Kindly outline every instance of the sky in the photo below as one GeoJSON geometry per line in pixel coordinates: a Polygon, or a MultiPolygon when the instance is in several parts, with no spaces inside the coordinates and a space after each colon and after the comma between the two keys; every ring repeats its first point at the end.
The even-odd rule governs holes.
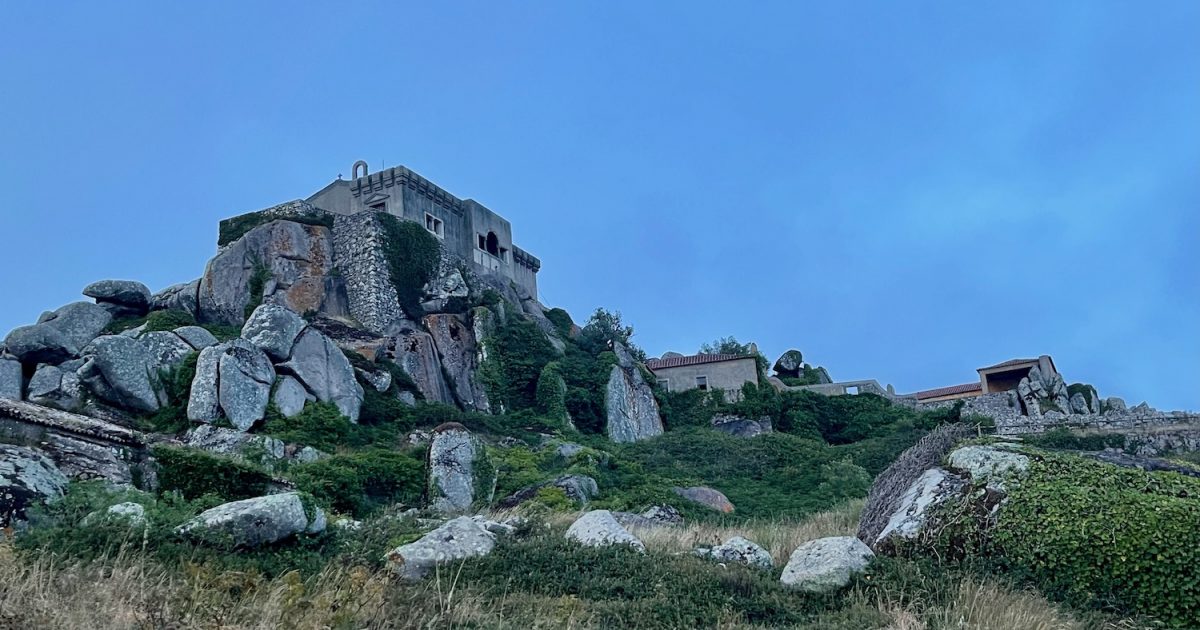
{"type": "Polygon", "coordinates": [[[720,336],[755,342],[770,359],[793,347],[839,380],[876,379],[903,392],[975,381],[977,368],[1012,358],[1051,354],[1068,382],[1093,382],[1101,392],[1164,409],[1200,409],[1200,36],[1198,2],[653,2],[115,2],[7,3],[0,18],[0,334],[72,300],[92,280],[139,279],[154,290],[199,277],[215,249],[219,219],[310,195],[363,159],[374,169],[404,164],[462,198],[474,198],[512,221],[515,243],[541,258],[540,298],[583,321],[598,305],[621,312],[647,353],[692,352],[720,336]]]}

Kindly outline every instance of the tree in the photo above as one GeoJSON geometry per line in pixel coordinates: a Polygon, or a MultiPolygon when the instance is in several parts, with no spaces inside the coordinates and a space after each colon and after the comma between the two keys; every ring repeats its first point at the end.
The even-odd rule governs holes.
{"type": "Polygon", "coordinates": [[[626,346],[635,359],[639,361],[644,361],[646,357],[645,352],[630,341],[634,333],[633,327],[624,324],[621,313],[617,311],[609,311],[600,306],[591,316],[583,329],[583,336],[588,339],[605,343],[618,342],[626,346]]]}
{"type": "Polygon", "coordinates": [[[753,344],[749,343],[744,344],[740,343],[732,336],[720,338],[710,343],[703,343],[698,351],[702,354],[727,354],[744,355],[757,354],[756,350],[752,348],[753,344]]]}

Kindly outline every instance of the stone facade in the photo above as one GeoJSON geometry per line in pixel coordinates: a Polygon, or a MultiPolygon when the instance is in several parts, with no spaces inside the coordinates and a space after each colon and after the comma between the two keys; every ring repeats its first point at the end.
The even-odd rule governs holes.
{"type": "Polygon", "coordinates": [[[353,215],[337,215],[334,220],[334,256],[335,266],[343,276],[351,314],[366,329],[376,334],[387,335],[395,332],[396,324],[404,319],[396,290],[390,279],[389,267],[382,248],[382,227],[375,213],[367,212],[353,215]]]}
{"type": "Polygon", "coordinates": [[[355,215],[367,212],[384,212],[423,225],[441,240],[444,250],[466,261],[475,271],[496,273],[512,281],[532,295],[537,296],[536,276],[541,266],[540,260],[513,244],[511,223],[475,200],[460,199],[407,168],[399,166],[359,176],[356,168],[351,180],[336,180],[307,199],[306,203],[337,215],[355,215]]]}
{"type": "Polygon", "coordinates": [[[670,391],[682,391],[696,388],[725,390],[727,399],[736,400],[740,398],[742,386],[746,383],[758,384],[757,360],[752,356],[718,355],[695,355],[686,357],[678,356],[646,360],[645,365],[654,375],[660,384],[670,391]]]}

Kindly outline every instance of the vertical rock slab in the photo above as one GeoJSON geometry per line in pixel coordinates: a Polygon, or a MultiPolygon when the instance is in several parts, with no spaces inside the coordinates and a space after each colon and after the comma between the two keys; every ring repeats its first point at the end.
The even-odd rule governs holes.
{"type": "Polygon", "coordinates": [[[22,400],[23,378],[23,373],[21,365],[17,360],[5,359],[0,358],[0,398],[6,398],[14,400],[22,400]]]}
{"type": "Polygon", "coordinates": [[[357,422],[365,392],[357,381],[352,365],[335,343],[316,329],[310,327],[301,332],[291,350],[289,361],[279,364],[280,371],[293,375],[320,401],[332,403],[353,422],[357,422]]]}
{"type": "Polygon", "coordinates": [[[616,343],[613,349],[619,363],[613,367],[606,388],[605,404],[607,421],[606,430],[608,437],[615,442],[633,442],[663,434],[663,427],[658,405],[651,389],[643,378],[636,362],[622,344],[616,343]]]}
{"type": "Polygon", "coordinates": [[[454,393],[459,403],[464,409],[487,413],[491,411],[486,391],[479,377],[479,366],[477,358],[477,341],[471,328],[467,326],[459,316],[451,314],[434,314],[425,316],[423,323],[431,336],[439,356],[444,374],[448,377],[454,393]]]}
{"type": "Polygon", "coordinates": [[[482,472],[478,463],[486,457],[483,447],[462,424],[446,423],[434,429],[429,451],[429,466],[428,493],[431,508],[444,514],[454,514],[469,511],[477,499],[482,498],[476,496],[477,476],[482,472]]]}
{"type": "Polygon", "coordinates": [[[430,334],[414,330],[407,330],[402,332],[393,339],[391,353],[393,360],[412,378],[418,389],[427,401],[454,404],[454,396],[445,380],[434,340],[430,334]]]}
{"type": "Polygon", "coordinates": [[[95,339],[84,351],[84,355],[91,359],[94,369],[89,374],[98,375],[104,382],[99,382],[94,378],[84,380],[89,388],[100,397],[117,406],[139,412],[155,412],[167,401],[157,374],[158,363],[148,348],[137,339],[118,335],[106,335],[95,339]]]}

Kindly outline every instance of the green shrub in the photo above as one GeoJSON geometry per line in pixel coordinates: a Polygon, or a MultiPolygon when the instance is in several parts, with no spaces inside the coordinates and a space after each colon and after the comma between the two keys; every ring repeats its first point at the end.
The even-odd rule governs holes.
{"type": "Polygon", "coordinates": [[[225,501],[231,501],[261,496],[268,493],[273,484],[271,476],[260,468],[246,462],[193,449],[162,445],[152,447],[152,453],[158,465],[158,483],[160,493],[178,492],[185,499],[192,500],[207,495],[215,495],[225,501]]]}
{"type": "Polygon", "coordinates": [[[1069,398],[1078,393],[1082,394],[1089,404],[1089,406],[1098,406],[1101,401],[1095,387],[1091,384],[1079,383],[1069,384],[1067,388],[1069,398]]]}
{"type": "Polygon", "coordinates": [[[493,350],[485,363],[494,363],[494,367],[484,377],[493,380],[489,385],[489,399],[502,404],[511,411],[534,408],[536,404],[536,385],[542,370],[548,363],[556,358],[557,354],[545,335],[537,325],[528,319],[511,314],[506,324],[499,326],[487,342],[493,350]]]}
{"type": "Polygon", "coordinates": [[[159,310],[150,312],[146,319],[146,332],[159,331],[168,331],[185,326],[191,326],[196,324],[195,318],[189,312],[178,310],[159,310]]]}
{"type": "Polygon", "coordinates": [[[331,453],[340,445],[348,443],[356,427],[331,403],[307,403],[300,413],[290,418],[285,417],[276,410],[273,405],[269,406],[261,432],[270,435],[286,442],[306,445],[331,453]]]}
{"type": "Polygon", "coordinates": [[[279,219],[310,225],[318,225],[333,228],[333,216],[324,212],[283,217],[273,216],[257,211],[222,220],[219,224],[218,246],[222,247],[237,240],[256,227],[279,219]]]}
{"type": "Polygon", "coordinates": [[[1038,434],[1023,436],[1024,443],[1045,448],[1070,450],[1091,451],[1098,451],[1110,448],[1122,449],[1126,447],[1127,439],[1124,434],[1077,434],[1066,428],[1060,427],[1038,434]]]}
{"type": "Polygon", "coordinates": [[[555,327],[561,337],[564,339],[570,338],[574,323],[568,312],[560,308],[553,308],[546,311],[545,315],[555,327]]]}
{"type": "Polygon", "coordinates": [[[670,431],[686,427],[704,427],[711,426],[712,419],[716,410],[711,397],[705,390],[693,389],[672,392],[656,388],[655,396],[659,404],[665,430],[670,431]]]}
{"type": "Polygon", "coordinates": [[[103,334],[118,334],[124,331],[140,326],[146,322],[146,316],[132,317],[113,319],[103,330],[103,334]]]}
{"type": "Polygon", "coordinates": [[[551,361],[544,366],[539,376],[536,387],[536,400],[538,413],[555,422],[561,423],[565,426],[570,420],[566,405],[566,384],[559,363],[551,361]]]}
{"type": "Polygon", "coordinates": [[[418,318],[423,315],[419,303],[423,288],[436,275],[441,258],[440,245],[436,237],[415,222],[402,220],[390,214],[378,213],[378,218],[383,232],[383,255],[388,264],[390,279],[396,290],[401,305],[410,317],[418,318]]]}
{"type": "Polygon", "coordinates": [[[1073,456],[1045,454],[1034,458],[1026,478],[1013,488],[1001,511],[992,541],[1004,567],[1033,580],[1043,592],[1081,606],[1112,607],[1158,618],[1177,628],[1200,626],[1200,581],[1196,580],[1196,567],[1200,560],[1200,480],[1176,474],[1121,468],[1073,456]]]}
{"type": "Polygon", "coordinates": [[[309,493],[320,502],[338,511],[361,517],[380,507],[400,502],[413,503],[420,498],[425,475],[423,462],[400,452],[380,449],[373,449],[362,452],[336,455],[310,463],[294,466],[289,474],[298,489],[309,493]]]}

